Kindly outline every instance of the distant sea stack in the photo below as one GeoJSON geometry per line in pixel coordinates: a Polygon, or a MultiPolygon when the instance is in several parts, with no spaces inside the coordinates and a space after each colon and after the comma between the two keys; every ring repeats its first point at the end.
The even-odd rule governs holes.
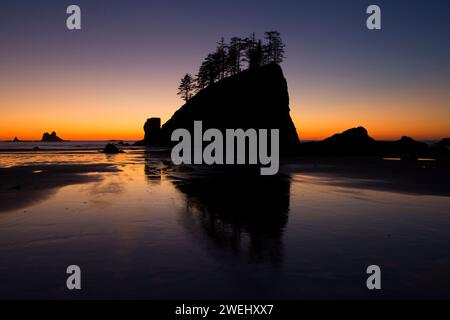
{"type": "Polygon", "coordinates": [[[354,155],[367,155],[376,153],[377,146],[375,140],[369,136],[367,130],[361,126],[356,128],[353,128],[332,136],[321,141],[313,142],[307,142],[301,144],[300,155],[329,156],[354,155]]]}
{"type": "Polygon", "coordinates": [[[53,131],[51,134],[47,133],[47,132],[43,134],[42,140],[40,141],[45,142],[60,142],[64,141],[64,140],[57,136],[56,132],[53,131]]]}
{"type": "Polygon", "coordinates": [[[369,154],[373,152],[376,148],[376,141],[368,135],[368,133],[366,129],[362,127],[358,127],[350,129],[338,134],[336,134],[328,138],[323,141],[324,147],[334,154],[369,154]]]}
{"type": "Polygon", "coordinates": [[[332,136],[321,141],[302,143],[301,148],[300,155],[327,156],[352,156],[375,155],[385,156],[390,155],[395,156],[399,156],[403,158],[413,159],[420,155],[422,156],[430,154],[430,148],[424,143],[416,141],[409,137],[404,136],[399,141],[378,141],[370,137],[366,129],[362,127],[356,127],[332,136]]]}
{"type": "Polygon", "coordinates": [[[443,139],[435,145],[448,148],[450,147],[450,138],[445,138],[443,139]]]}
{"type": "Polygon", "coordinates": [[[105,147],[103,151],[102,152],[106,154],[114,154],[123,153],[123,151],[118,148],[118,147],[111,143],[108,143],[105,147]]]}
{"type": "Polygon", "coordinates": [[[145,125],[145,139],[138,143],[146,145],[160,145],[169,146],[172,132],[178,128],[185,128],[193,133],[193,125],[196,120],[202,121],[204,130],[211,128],[217,128],[224,133],[226,129],[280,129],[280,151],[281,155],[295,154],[300,144],[296,129],[290,115],[288,88],[287,83],[281,68],[278,64],[273,63],[258,68],[246,70],[217,82],[200,91],[190,99],[159,129],[159,118],[150,118],[145,125]]]}
{"type": "Polygon", "coordinates": [[[13,137],[15,138],[11,141],[14,142],[21,142],[17,137],[13,137]]]}
{"type": "Polygon", "coordinates": [[[427,144],[420,142],[416,141],[410,137],[404,136],[400,140],[388,142],[386,141],[381,141],[377,142],[379,151],[386,155],[398,155],[405,159],[415,158],[418,156],[424,156],[429,155],[430,149],[427,144]]]}
{"type": "Polygon", "coordinates": [[[445,138],[440,141],[434,144],[431,148],[433,151],[435,153],[448,156],[450,155],[450,138],[445,138]]]}

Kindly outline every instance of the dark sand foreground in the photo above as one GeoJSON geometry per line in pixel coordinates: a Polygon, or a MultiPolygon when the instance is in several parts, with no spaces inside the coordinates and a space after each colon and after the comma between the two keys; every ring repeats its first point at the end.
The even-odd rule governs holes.
{"type": "MultiPolygon", "coordinates": [[[[110,156],[98,153],[65,155],[51,154],[25,158],[28,164],[40,161],[42,165],[22,165],[19,161],[15,167],[0,169],[0,256],[5,257],[0,264],[0,298],[57,299],[249,299],[366,299],[449,298],[450,229],[450,168],[448,160],[420,161],[384,160],[380,158],[283,158],[279,176],[259,176],[259,170],[202,166],[174,166],[168,153],[143,150],[110,156]],[[66,267],[72,264],[80,265],[83,270],[85,284],[81,292],[66,290],[66,267]],[[383,267],[383,290],[375,295],[366,288],[366,267],[373,264],[383,267]]],[[[5,164],[14,163],[9,155],[3,159],[5,164]]]]}
{"type": "Polygon", "coordinates": [[[34,203],[42,201],[48,198],[61,187],[69,185],[77,184],[95,181],[102,179],[100,173],[120,171],[115,166],[104,164],[82,164],[77,165],[51,165],[21,166],[6,168],[0,168],[0,212],[2,212],[24,208],[34,203]]]}

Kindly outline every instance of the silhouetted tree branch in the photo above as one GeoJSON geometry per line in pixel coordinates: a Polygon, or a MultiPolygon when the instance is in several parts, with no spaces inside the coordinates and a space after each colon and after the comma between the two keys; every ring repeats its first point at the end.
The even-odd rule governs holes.
{"type": "Polygon", "coordinates": [[[229,76],[235,75],[242,71],[242,63],[246,61],[248,69],[254,69],[270,63],[280,63],[284,60],[285,46],[278,31],[265,32],[265,43],[257,39],[254,33],[248,38],[243,38],[235,37],[231,38],[228,45],[223,38],[218,42],[215,52],[208,54],[202,63],[199,69],[195,79],[191,75],[186,74],[181,81],[178,94],[186,101],[190,99],[194,91],[197,92],[216,82],[221,80],[229,76]]]}
{"type": "Polygon", "coordinates": [[[271,31],[269,32],[265,32],[265,39],[267,40],[267,44],[265,46],[265,55],[268,62],[269,63],[273,63],[271,62],[278,63],[278,64],[282,62],[284,58],[284,49],[285,45],[283,43],[279,32],[277,31],[271,31]]]}
{"type": "Polygon", "coordinates": [[[187,102],[192,96],[192,94],[194,90],[194,81],[193,77],[189,74],[186,74],[181,80],[178,89],[178,95],[179,95],[187,102]]]}

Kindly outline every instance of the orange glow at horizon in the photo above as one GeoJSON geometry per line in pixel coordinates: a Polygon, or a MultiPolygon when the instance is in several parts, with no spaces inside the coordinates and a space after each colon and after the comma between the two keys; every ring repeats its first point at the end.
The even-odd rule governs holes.
{"type": "Polygon", "coordinates": [[[406,135],[417,140],[438,140],[450,136],[450,93],[436,87],[431,90],[420,88],[410,88],[402,92],[388,91],[381,95],[368,91],[351,96],[347,96],[325,89],[321,89],[328,93],[328,97],[322,97],[319,88],[315,94],[307,94],[302,92],[298,95],[294,92],[291,98],[291,116],[297,129],[300,140],[321,140],[351,128],[362,126],[366,128],[370,136],[378,140],[397,140],[406,135]]]}
{"type": "MultiPolygon", "coordinates": [[[[102,112],[94,113],[84,119],[76,119],[76,113],[67,112],[53,113],[55,115],[43,114],[41,118],[35,117],[27,119],[13,112],[2,115],[2,127],[0,135],[0,140],[10,140],[16,137],[22,140],[40,140],[44,132],[56,131],[59,136],[66,140],[139,140],[143,138],[143,126],[146,119],[151,116],[160,116],[163,123],[168,120],[172,113],[165,114],[153,112],[132,114],[128,115],[119,111],[102,118],[102,112]]],[[[372,117],[368,115],[361,117],[353,117],[347,116],[339,118],[334,113],[317,115],[309,112],[297,113],[291,112],[300,140],[320,140],[353,127],[362,126],[368,130],[370,136],[382,140],[396,140],[405,134],[419,140],[436,140],[450,136],[447,117],[427,122],[421,114],[405,119],[372,117]]]]}
{"type": "MultiPolygon", "coordinates": [[[[64,140],[139,140],[143,138],[143,125],[148,117],[160,117],[163,124],[183,103],[176,95],[177,78],[159,78],[153,82],[148,77],[133,73],[123,75],[120,79],[108,76],[107,72],[103,71],[86,76],[81,73],[68,80],[64,73],[54,73],[52,79],[45,76],[41,79],[25,77],[9,78],[7,82],[1,83],[3,91],[0,96],[0,110],[2,110],[0,121],[0,140],[10,140],[16,137],[22,140],[40,140],[44,132],[54,131],[64,140]]],[[[419,90],[415,88],[397,92],[384,92],[382,96],[377,95],[368,88],[355,90],[358,94],[349,96],[341,93],[340,88],[328,88],[326,84],[309,86],[305,83],[294,83],[289,85],[291,115],[301,140],[320,140],[353,127],[364,126],[373,138],[381,140],[397,140],[404,134],[418,140],[439,140],[450,135],[450,94],[442,88],[426,89],[419,90]]]]}
{"type": "MultiPolygon", "coordinates": [[[[12,140],[15,136],[22,140],[40,140],[44,132],[54,131],[65,140],[142,140],[144,135],[143,126],[145,121],[148,117],[155,116],[162,117],[162,124],[169,119],[173,112],[157,112],[157,108],[149,108],[150,112],[125,112],[118,110],[114,111],[103,117],[103,111],[97,112],[88,112],[89,116],[85,118],[73,112],[65,111],[54,112],[48,111],[40,115],[27,118],[13,111],[2,116],[2,123],[0,135],[0,140],[12,140]]],[[[396,140],[405,134],[419,140],[439,140],[450,135],[448,118],[432,119],[427,121],[420,113],[408,118],[399,119],[394,114],[392,118],[369,115],[352,117],[348,115],[338,117],[335,113],[325,114],[315,114],[311,112],[296,112],[292,109],[291,114],[299,136],[300,140],[320,140],[353,127],[361,126],[365,127],[373,138],[381,140],[396,140]]]]}

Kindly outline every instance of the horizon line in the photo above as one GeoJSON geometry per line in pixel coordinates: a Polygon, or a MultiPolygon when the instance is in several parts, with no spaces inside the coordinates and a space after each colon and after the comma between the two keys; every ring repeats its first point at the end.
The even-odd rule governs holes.
{"type": "MultiPolygon", "coordinates": [[[[79,139],[75,138],[67,139],[62,138],[64,141],[57,142],[53,142],[43,141],[40,139],[19,139],[18,143],[46,143],[55,144],[67,142],[90,142],[94,141],[111,142],[118,141],[116,142],[125,141],[130,141],[135,142],[143,140],[143,136],[139,138],[99,138],[79,139]]],[[[417,138],[410,136],[406,135],[417,141],[427,142],[438,141],[449,137],[435,137],[417,138]]],[[[382,138],[378,138],[368,135],[378,141],[397,141],[404,137],[405,135],[401,135],[397,137],[382,138]]],[[[321,141],[330,137],[335,134],[331,135],[323,138],[303,138],[299,136],[300,141],[306,142],[321,141]]],[[[14,143],[13,139],[8,139],[0,138],[0,143],[14,143]]],[[[337,132],[336,134],[338,134],[342,132],[337,132]]]]}

